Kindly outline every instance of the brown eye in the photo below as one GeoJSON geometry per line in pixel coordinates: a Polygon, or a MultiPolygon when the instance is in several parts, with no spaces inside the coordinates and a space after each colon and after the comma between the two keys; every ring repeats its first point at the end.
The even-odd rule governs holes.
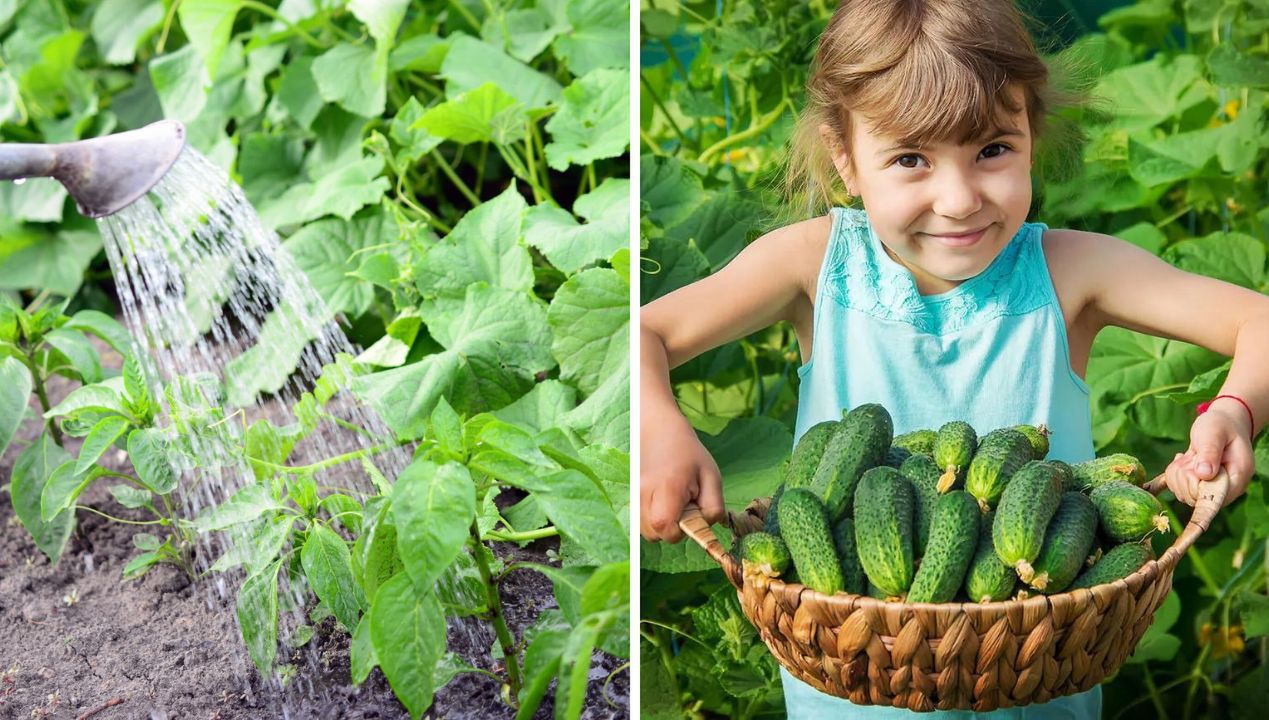
{"type": "Polygon", "coordinates": [[[916,162],[921,160],[920,156],[912,154],[905,154],[896,158],[894,162],[899,164],[902,167],[909,169],[914,169],[917,167],[916,162]],[[913,161],[911,165],[904,161],[909,160],[913,161]]]}
{"type": "Polygon", "coordinates": [[[1001,156],[1012,149],[1001,143],[992,143],[984,148],[980,154],[988,153],[993,148],[999,148],[999,152],[985,155],[988,158],[992,158],[1001,156]]]}

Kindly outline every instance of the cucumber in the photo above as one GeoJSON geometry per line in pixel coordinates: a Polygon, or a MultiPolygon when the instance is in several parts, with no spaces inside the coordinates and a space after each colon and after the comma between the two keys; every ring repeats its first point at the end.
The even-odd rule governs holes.
{"type": "Polygon", "coordinates": [[[902,466],[902,463],[913,454],[903,447],[892,446],[888,451],[883,462],[884,465],[898,469],[902,466]]]}
{"type": "Polygon", "coordinates": [[[913,454],[920,454],[933,457],[935,441],[937,435],[936,431],[928,429],[919,429],[895,437],[892,444],[896,447],[903,448],[913,454]]]}
{"type": "Polygon", "coordinates": [[[845,592],[853,594],[864,594],[866,587],[866,577],[859,559],[855,541],[855,529],[854,522],[849,518],[842,518],[833,527],[833,537],[838,559],[842,572],[845,592]]]}
{"type": "Polygon", "coordinates": [[[889,413],[879,404],[864,404],[850,410],[829,437],[824,449],[822,457],[809,486],[822,500],[832,522],[851,515],[855,488],[865,471],[883,464],[893,438],[893,425],[889,413]]]}
{"type": "Polygon", "coordinates": [[[1042,549],[1046,528],[1056,512],[1061,500],[1061,477],[1051,466],[1039,461],[1031,461],[1018,471],[1006,486],[999,503],[993,525],[993,544],[1000,559],[1013,568],[1024,582],[1030,582],[1034,576],[1033,564],[1042,549]]]}
{"type": "Polygon", "coordinates": [[[928,546],[910,588],[907,598],[909,602],[943,603],[951,600],[962,585],[976,548],[980,513],[975,499],[965,491],[952,491],[939,497],[936,507],[928,546]]]}
{"type": "Polygon", "coordinates": [[[1125,543],[1116,546],[1107,552],[1091,567],[1084,571],[1071,585],[1068,590],[1083,588],[1089,588],[1124,578],[1133,573],[1153,557],[1153,553],[1147,545],[1136,543],[1125,543]]]}
{"type": "Polygon", "coordinates": [[[843,580],[839,563],[835,551],[828,517],[818,496],[806,488],[791,488],[783,493],[778,510],[782,538],[787,547],[799,577],[806,586],[823,593],[830,595],[843,590],[843,580]]]}
{"type": "Polygon", "coordinates": [[[1046,595],[1063,591],[1076,577],[1082,569],[1094,543],[1098,519],[1096,508],[1088,497],[1077,491],[1069,491],[1062,494],[1058,509],[1047,529],[1042,549],[1034,564],[1035,575],[1028,584],[1046,595]]]}
{"type": "Polygon", "coordinates": [[[1046,462],[1054,468],[1059,474],[1062,480],[1063,488],[1063,492],[1074,491],[1079,491],[1083,488],[1077,479],[1070,464],[1059,460],[1050,460],[1046,462]]]}
{"type": "Polygon", "coordinates": [[[970,463],[977,445],[977,436],[972,426],[962,421],[953,421],[944,424],[937,433],[934,449],[934,459],[943,472],[939,486],[940,492],[946,492],[954,487],[958,479],[963,479],[970,463]]]}
{"type": "Polygon", "coordinates": [[[1145,484],[1147,478],[1144,466],[1136,457],[1123,453],[1117,453],[1111,455],[1073,464],[1072,469],[1082,490],[1088,490],[1113,481],[1124,481],[1137,486],[1145,484]]]}
{"type": "Polygon", "coordinates": [[[1044,423],[1037,426],[1023,424],[1014,426],[1011,428],[1024,435],[1033,449],[1032,459],[1043,460],[1047,457],[1050,447],[1048,438],[1051,433],[1044,423]]]}
{"type": "Polygon", "coordinates": [[[784,484],[791,488],[809,486],[823,455],[828,440],[840,425],[840,421],[832,420],[819,423],[806,430],[799,439],[786,467],[783,476],[784,484]]]}
{"type": "Polygon", "coordinates": [[[778,537],[780,536],[777,508],[779,501],[786,487],[782,482],[777,488],[773,496],[764,519],[764,524],[763,531],[778,537]]]}
{"type": "Polygon", "coordinates": [[[760,531],[750,533],[742,537],[740,543],[741,560],[752,564],[761,572],[770,576],[781,576],[792,561],[787,547],[781,539],[765,532],[760,531]]]}
{"type": "Polygon", "coordinates": [[[1164,532],[1169,531],[1169,521],[1159,500],[1146,490],[1123,481],[1111,481],[1093,489],[1091,495],[1092,502],[1096,507],[1103,532],[1112,539],[1119,542],[1139,541],[1153,530],[1164,532]]]}
{"type": "Polygon", "coordinates": [[[995,507],[1011,477],[1024,465],[1032,460],[1032,446],[1023,434],[1013,429],[1006,428],[990,433],[979,446],[968,468],[965,489],[976,498],[983,513],[995,507]]]}
{"type": "Polygon", "coordinates": [[[870,582],[891,597],[903,596],[909,590],[914,574],[913,534],[914,492],[913,483],[892,468],[882,466],[866,471],[860,481],[857,496],[858,503],[855,518],[856,543],[861,563],[870,582]]]}
{"type": "Polygon", "coordinates": [[[940,496],[937,487],[940,471],[930,456],[917,454],[909,457],[900,468],[900,473],[911,481],[914,487],[914,551],[917,558],[923,556],[927,547],[935,506],[940,496]]]}
{"type": "Polygon", "coordinates": [[[866,583],[866,594],[870,597],[885,601],[889,601],[895,599],[870,582],[866,583]]]}
{"type": "Polygon", "coordinates": [[[992,528],[995,512],[980,513],[979,533],[976,551],[969,567],[965,583],[965,591],[968,598],[972,601],[981,603],[1006,600],[1012,595],[1019,582],[1017,573],[997,557],[992,540],[992,528]]]}

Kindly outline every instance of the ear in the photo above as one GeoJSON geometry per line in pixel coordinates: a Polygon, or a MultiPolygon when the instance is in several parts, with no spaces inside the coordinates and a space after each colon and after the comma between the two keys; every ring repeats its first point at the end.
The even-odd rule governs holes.
{"type": "Polygon", "coordinates": [[[852,196],[857,195],[849,156],[836,134],[827,123],[822,123],[817,127],[822,140],[839,175],[847,187],[847,192],[852,196]]]}

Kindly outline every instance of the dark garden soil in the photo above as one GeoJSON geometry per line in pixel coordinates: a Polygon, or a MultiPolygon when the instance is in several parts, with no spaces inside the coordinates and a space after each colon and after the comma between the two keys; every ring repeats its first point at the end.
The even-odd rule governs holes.
{"type": "MultiPolygon", "coordinates": [[[[0,718],[178,719],[233,720],[252,718],[409,718],[377,668],[360,688],[349,683],[349,635],[334,630],[332,619],[319,624],[312,648],[294,651],[302,676],[313,672],[300,654],[313,651],[320,677],[307,679],[317,690],[305,699],[292,690],[286,699],[262,683],[246,656],[233,613],[232,599],[221,600],[208,581],[191,584],[176,567],[161,564],[136,581],[120,581],[122,568],[136,552],[131,537],[150,528],[113,522],[84,510],[78,513],[78,525],[58,565],[52,567],[16,519],[8,492],[0,492],[0,718]]],[[[515,712],[500,700],[500,684],[484,674],[461,674],[438,692],[428,718],[512,719],[515,712]]],[[[621,660],[596,651],[582,718],[629,718],[629,671],[621,660]]],[[[519,569],[506,576],[502,586],[509,626],[517,636],[545,609],[556,607],[550,580],[538,573],[519,569]]],[[[469,621],[456,628],[452,623],[448,648],[476,667],[497,672],[503,669],[490,656],[494,633],[485,625],[469,621]]],[[[0,486],[7,487],[12,465],[21,450],[39,431],[34,412],[0,461],[0,486]]],[[[80,497],[80,503],[117,517],[140,518],[136,511],[125,509],[99,484],[80,497]]],[[[522,549],[510,544],[496,550],[505,561],[548,562],[549,542],[539,542],[522,549]]],[[[535,718],[553,717],[550,693],[535,718]]],[[[49,388],[54,403],[71,389],[66,385],[49,388]]],[[[77,454],[80,440],[67,438],[67,449],[77,454]]]]}

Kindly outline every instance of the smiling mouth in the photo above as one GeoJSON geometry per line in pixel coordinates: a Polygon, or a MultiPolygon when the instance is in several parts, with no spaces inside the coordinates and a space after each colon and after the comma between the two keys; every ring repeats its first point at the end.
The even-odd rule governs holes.
{"type": "Polygon", "coordinates": [[[991,223],[977,230],[953,234],[942,234],[924,233],[930,237],[949,247],[967,247],[975,244],[984,236],[987,229],[991,227],[991,223]]]}

